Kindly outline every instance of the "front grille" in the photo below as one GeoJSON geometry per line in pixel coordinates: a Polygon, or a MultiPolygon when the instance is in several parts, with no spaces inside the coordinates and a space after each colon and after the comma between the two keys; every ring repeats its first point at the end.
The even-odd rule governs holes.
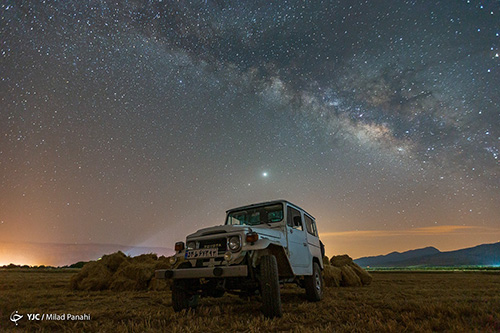
{"type": "Polygon", "coordinates": [[[228,250],[227,249],[227,242],[226,238],[219,238],[215,239],[203,240],[199,241],[199,249],[218,248],[219,252],[228,250]]]}

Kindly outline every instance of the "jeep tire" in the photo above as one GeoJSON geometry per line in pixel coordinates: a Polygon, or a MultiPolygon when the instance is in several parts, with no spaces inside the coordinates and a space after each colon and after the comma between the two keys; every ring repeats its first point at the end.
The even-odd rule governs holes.
{"type": "Polygon", "coordinates": [[[305,276],[304,280],[304,284],[306,292],[306,296],[309,301],[313,301],[315,302],[320,301],[323,297],[323,291],[324,283],[321,270],[319,266],[316,262],[313,262],[313,272],[312,276],[305,276]]]}
{"type": "Polygon", "coordinates": [[[277,261],[275,255],[267,255],[260,258],[260,275],[261,293],[263,304],[262,310],[264,315],[269,318],[281,317],[283,312],[281,303],[279,279],[277,261]]]}
{"type": "Polygon", "coordinates": [[[189,284],[189,280],[179,279],[175,279],[177,280],[173,280],[172,291],[172,305],[175,312],[183,311],[181,310],[189,308],[195,309],[198,304],[198,295],[193,295],[188,292],[189,284]]]}

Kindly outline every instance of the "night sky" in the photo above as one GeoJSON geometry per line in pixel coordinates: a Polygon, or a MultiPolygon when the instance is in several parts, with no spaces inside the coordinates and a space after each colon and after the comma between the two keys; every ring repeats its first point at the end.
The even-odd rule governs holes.
{"type": "Polygon", "coordinates": [[[18,243],[114,244],[169,247],[198,228],[224,223],[225,210],[240,205],[281,198],[292,201],[314,215],[328,255],[344,253],[357,257],[432,245],[444,251],[500,240],[500,1],[222,1],[86,1],[66,0],[62,1],[1,1],[0,20],[0,242],[18,243]]]}

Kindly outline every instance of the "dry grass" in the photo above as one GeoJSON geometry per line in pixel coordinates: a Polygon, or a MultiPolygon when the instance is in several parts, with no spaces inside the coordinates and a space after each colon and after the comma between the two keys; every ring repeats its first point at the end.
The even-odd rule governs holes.
{"type": "Polygon", "coordinates": [[[265,319],[259,310],[259,298],[241,299],[235,296],[227,296],[217,299],[202,299],[196,312],[173,313],[169,291],[74,291],[69,288],[70,279],[77,273],[70,270],[51,272],[27,270],[0,270],[0,331],[76,331],[145,332],[161,331],[174,332],[218,332],[222,331],[261,332],[269,331],[354,332],[450,331],[454,332],[475,331],[500,332],[500,273],[422,273],[418,274],[390,272],[373,273],[373,280],[370,286],[341,288],[327,288],[324,301],[317,303],[310,303],[306,301],[302,290],[291,286],[283,289],[284,317],[277,319],[265,319]],[[85,322],[27,321],[25,316],[19,323],[18,330],[8,318],[15,309],[21,314],[32,313],[91,313],[91,320],[85,322]]]}

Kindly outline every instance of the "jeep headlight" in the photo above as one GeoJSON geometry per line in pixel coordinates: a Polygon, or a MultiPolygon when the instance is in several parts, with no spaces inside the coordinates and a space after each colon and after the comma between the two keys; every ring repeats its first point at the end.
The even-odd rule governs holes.
{"type": "Polygon", "coordinates": [[[233,236],[229,238],[228,245],[229,249],[233,252],[234,252],[238,251],[241,247],[241,243],[240,238],[239,236],[233,236]]]}
{"type": "Polygon", "coordinates": [[[196,242],[194,241],[189,241],[189,243],[188,241],[186,245],[188,250],[189,249],[191,250],[196,248],[196,242]]]}

